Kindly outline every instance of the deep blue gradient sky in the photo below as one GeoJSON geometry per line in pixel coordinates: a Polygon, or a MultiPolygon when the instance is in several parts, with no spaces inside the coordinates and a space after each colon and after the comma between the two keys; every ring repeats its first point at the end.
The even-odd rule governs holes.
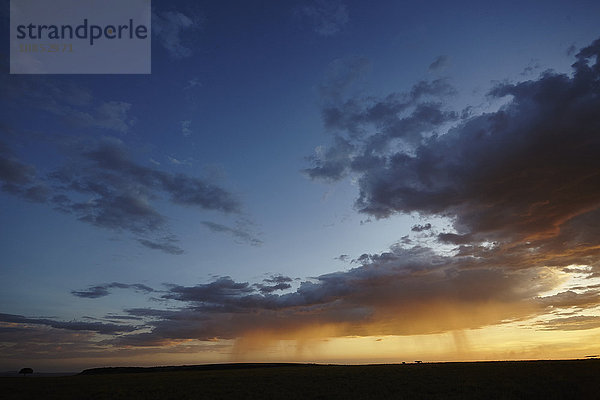
{"type": "MultiPolygon", "coordinates": [[[[223,280],[253,284],[283,283],[282,289],[255,295],[305,295],[310,285],[326,285],[317,277],[383,262],[379,258],[359,259],[362,254],[381,255],[411,250],[415,260],[456,255],[457,246],[475,238],[476,224],[451,206],[407,206],[390,200],[384,213],[354,203],[364,192],[375,197],[375,169],[346,168],[341,176],[326,170],[360,149],[346,153],[335,137],[358,139],[386,129],[385,116],[371,124],[349,119],[344,126],[327,122],[327,110],[338,107],[351,115],[362,106],[409,95],[420,84],[440,86],[424,95],[423,101],[455,115],[438,124],[418,126],[419,140],[388,144],[391,152],[398,145],[411,155],[430,138],[485,113],[493,113],[511,98],[489,95],[491,88],[527,81],[538,82],[546,70],[572,77],[576,54],[600,36],[598,1],[380,1],[374,2],[341,0],[188,2],[153,0],[152,75],[8,75],[7,40],[3,41],[0,93],[0,302],[5,324],[20,324],[13,316],[35,319],[20,325],[66,332],[91,332],[108,341],[99,330],[53,326],[44,320],[111,324],[109,316],[136,309],[190,312],[197,305],[231,303],[179,297],[177,287],[197,288],[221,280],[230,298],[248,295],[223,280]],[[463,243],[440,240],[442,233],[472,234],[463,243]],[[100,286],[111,295],[89,296],[100,286]],[[156,292],[142,291],[136,284],[153,288],[156,292]]],[[[206,339],[206,335],[233,341],[245,335],[245,329],[212,328],[204,335],[203,327],[165,339],[206,339]]],[[[16,349],[27,341],[6,331],[7,355],[0,368],[41,356],[16,349]]],[[[160,331],[165,320],[122,320],[138,327],[140,331],[110,333],[112,339],[160,331]]],[[[496,324],[501,319],[433,328],[398,329],[397,334],[442,332],[496,324]]],[[[516,243],[515,236],[503,236],[491,227],[476,243],[516,243]]],[[[394,330],[345,330],[331,336],[394,335],[394,330]]],[[[92,359],[89,342],[66,357],[92,359]]],[[[531,299],[559,286],[557,279],[528,294],[531,299]]],[[[8,37],[8,1],[2,1],[2,32],[8,37]]],[[[368,301],[353,311],[357,314],[378,308],[368,301]]],[[[401,182],[388,172],[378,175],[377,181],[401,182]]],[[[90,360],[67,363],[65,367],[94,365],[90,360]]],[[[109,345],[117,358],[118,340],[109,345]]],[[[386,115],[409,115],[381,110],[386,115]]],[[[361,296],[351,300],[360,306],[361,296]]]]}

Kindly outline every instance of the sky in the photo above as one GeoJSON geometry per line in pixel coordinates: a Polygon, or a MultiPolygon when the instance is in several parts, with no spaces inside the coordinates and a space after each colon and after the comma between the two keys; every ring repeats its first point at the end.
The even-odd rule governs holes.
{"type": "MultiPolygon", "coordinates": [[[[354,363],[579,358],[600,353],[600,31],[598,1],[343,1],[152,1],[152,73],[148,75],[9,75],[8,40],[2,41],[0,84],[0,370],[77,371],[89,367],[128,365],[166,365],[250,361],[354,363]]],[[[2,1],[1,30],[8,37],[9,1],[2,1]]]]}

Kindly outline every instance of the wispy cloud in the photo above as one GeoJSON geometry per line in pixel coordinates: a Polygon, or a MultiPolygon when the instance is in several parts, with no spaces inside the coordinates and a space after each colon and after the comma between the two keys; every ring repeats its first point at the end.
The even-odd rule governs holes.
{"type": "Polygon", "coordinates": [[[317,34],[324,36],[330,36],[339,33],[349,21],[349,14],[346,5],[339,0],[316,0],[297,9],[297,12],[311,27],[317,34]]]}
{"type": "Polygon", "coordinates": [[[184,120],[182,121],[181,122],[181,131],[183,135],[184,136],[188,137],[191,136],[192,132],[191,126],[192,122],[191,120],[184,120]]]}
{"type": "Polygon", "coordinates": [[[91,286],[84,290],[74,290],[70,292],[74,296],[86,298],[91,299],[96,299],[100,297],[108,296],[110,293],[110,289],[132,289],[138,292],[147,293],[151,293],[155,291],[155,290],[148,286],[138,283],[127,284],[127,283],[114,282],[112,283],[106,283],[102,285],[91,286]]]}
{"type": "Polygon", "coordinates": [[[152,30],[155,38],[173,58],[180,59],[190,57],[193,53],[193,40],[191,34],[196,31],[201,27],[201,19],[197,16],[179,11],[158,11],[152,13],[152,30]]]}
{"type": "MultiPolygon", "coordinates": [[[[70,163],[48,175],[38,176],[34,167],[22,162],[4,144],[0,149],[0,182],[3,191],[31,200],[50,204],[57,210],[75,215],[79,220],[99,227],[116,231],[127,231],[135,234],[139,243],[149,248],[163,251],[170,254],[180,254],[184,251],[176,245],[178,239],[168,232],[168,218],[160,213],[153,203],[162,194],[172,203],[196,208],[200,210],[212,210],[227,214],[239,214],[241,206],[238,200],[228,191],[215,184],[182,174],[173,174],[139,164],[132,160],[119,140],[108,139],[89,147],[79,154],[74,154],[70,163]]],[[[240,239],[244,239],[242,231],[234,231],[240,239]]],[[[249,242],[255,243],[248,237],[249,242]]]]}
{"type": "Polygon", "coordinates": [[[577,330],[583,330],[592,329],[600,327],[600,316],[592,316],[586,315],[584,316],[576,316],[561,318],[556,318],[540,324],[538,326],[543,330],[560,330],[564,331],[577,330]]]}
{"type": "Polygon", "coordinates": [[[438,71],[443,69],[448,66],[449,62],[449,57],[445,55],[440,55],[429,65],[428,70],[431,72],[438,71]]]}
{"type": "Polygon", "coordinates": [[[71,291],[72,295],[83,298],[97,298],[104,297],[110,294],[110,289],[114,288],[125,289],[132,289],[138,292],[147,293],[151,293],[155,291],[155,290],[145,285],[141,284],[127,284],[116,282],[106,284],[93,286],[81,291],[71,291]]]}
{"type": "MultiPolygon", "coordinates": [[[[44,188],[36,183],[36,170],[34,166],[23,163],[14,155],[8,146],[0,141],[0,183],[2,183],[1,189],[6,192],[23,196],[35,201],[39,197],[31,198],[30,193],[34,192],[37,188],[44,188]]],[[[38,200],[42,201],[43,197],[38,200]]]]}
{"type": "Polygon", "coordinates": [[[127,133],[137,120],[129,114],[133,105],[124,101],[112,100],[106,101],[95,98],[88,89],[67,81],[54,80],[43,75],[24,78],[20,77],[0,80],[3,84],[4,90],[3,96],[8,100],[25,106],[29,109],[35,109],[44,111],[61,119],[66,125],[77,128],[91,128],[114,131],[121,133],[127,133]]]}
{"type": "Polygon", "coordinates": [[[195,77],[187,81],[186,85],[184,86],[184,90],[190,90],[202,86],[202,84],[199,78],[197,77],[195,77]]]}
{"type": "Polygon", "coordinates": [[[326,77],[323,82],[319,85],[319,91],[322,98],[327,104],[342,102],[346,96],[351,95],[350,91],[367,73],[371,66],[371,62],[365,57],[355,56],[336,59],[329,64],[326,73],[326,77]]]}
{"type": "Polygon", "coordinates": [[[209,221],[202,221],[201,223],[213,232],[218,232],[228,234],[232,236],[239,241],[245,243],[255,246],[259,246],[263,244],[263,241],[259,239],[252,233],[250,231],[246,224],[238,223],[235,228],[230,227],[217,223],[209,221]]]}
{"type": "Polygon", "coordinates": [[[169,254],[176,255],[183,254],[185,251],[178,246],[177,245],[178,240],[172,237],[162,238],[162,241],[154,241],[142,238],[138,238],[137,241],[142,245],[148,248],[162,251],[169,254]]]}
{"type": "MultiPolygon", "coordinates": [[[[240,203],[227,191],[213,184],[181,174],[172,174],[137,164],[130,159],[122,146],[113,142],[106,142],[83,155],[77,168],[65,168],[53,174],[52,179],[59,184],[57,190],[60,195],[53,198],[60,210],[76,214],[80,220],[108,229],[129,231],[138,234],[161,233],[168,220],[154,208],[150,201],[160,193],[165,193],[170,201],[176,204],[199,207],[199,209],[220,211],[224,213],[238,213],[240,203]],[[75,200],[79,197],[73,194],[93,196],[84,202],[75,200]]],[[[154,239],[141,238],[137,240],[144,246],[165,251],[171,254],[180,254],[181,250],[173,244],[173,240],[162,240],[162,235],[154,239]]]]}
{"type": "Polygon", "coordinates": [[[49,326],[53,328],[74,331],[88,331],[103,334],[111,334],[127,332],[131,332],[137,329],[135,326],[110,324],[97,322],[89,322],[71,321],[67,322],[46,318],[30,318],[19,315],[7,314],[0,314],[0,322],[5,322],[17,324],[28,324],[49,326]]]}

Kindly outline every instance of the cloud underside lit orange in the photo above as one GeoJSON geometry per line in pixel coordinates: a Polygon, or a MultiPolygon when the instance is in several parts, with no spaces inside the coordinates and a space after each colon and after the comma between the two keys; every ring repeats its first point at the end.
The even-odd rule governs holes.
{"type": "MultiPolygon", "coordinates": [[[[423,218],[447,218],[453,229],[445,230],[429,224],[417,227],[382,254],[364,254],[348,263],[348,269],[297,281],[290,277],[275,276],[253,284],[222,276],[209,283],[185,285],[167,284],[162,291],[140,284],[105,283],[71,293],[79,298],[96,299],[109,295],[112,289],[132,290],[153,296],[168,306],[152,308],[127,308],[118,317],[106,315],[93,322],[65,321],[1,314],[0,348],[5,358],[70,359],[74,363],[95,359],[114,364],[132,363],[206,362],[238,360],[333,361],[400,361],[415,357],[432,360],[552,358],[579,357],[600,351],[600,215],[600,39],[578,52],[571,76],[546,71],[538,79],[514,84],[500,84],[489,93],[493,98],[510,98],[498,112],[460,116],[422,98],[452,92],[442,80],[416,83],[409,93],[329,104],[323,111],[326,126],[339,131],[330,150],[313,159],[314,165],[305,171],[313,179],[339,180],[348,175],[355,177],[359,190],[357,210],[375,219],[413,213],[423,218]],[[420,131],[405,133],[414,126],[432,128],[423,117],[455,125],[444,134],[432,137],[420,131]]],[[[152,185],[175,192],[177,176],[139,168],[110,146],[94,153],[100,166],[117,159],[122,167],[148,178],[152,185]]]]}

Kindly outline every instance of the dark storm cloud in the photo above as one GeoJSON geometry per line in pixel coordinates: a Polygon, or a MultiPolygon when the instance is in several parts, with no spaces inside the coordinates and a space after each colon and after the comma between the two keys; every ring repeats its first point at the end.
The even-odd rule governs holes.
{"type": "Polygon", "coordinates": [[[362,212],[378,218],[384,218],[397,213],[415,213],[451,217],[454,221],[455,233],[444,232],[438,237],[441,241],[463,246],[461,254],[499,256],[509,248],[518,265],[522,264],[521,256],[528,258],[526,251],[532,251],[542,258],[541,248],[548,262],[597,263],[589,259],[598,253],[595,246],[600,204],[600,118],[600,67],[597,58],[600,54],[600,40],[578,52],[571,76],[547,71],[537,79],[514,84],[504,83],[493,88],[488,95],[493,99],[506,99],[500,110],[458,120],[456,112],[444,111],[440,102],[417,100],[422,96],[448,95],[453,91],[444,81],[420,82],[406,95],[392,94],[380,100],[364,102],[349,99],[344,104],[324,109],[324,125],[337,131],[333,145],[313,158],[313,167],[306,171],[311,178],[340,179],[350,172],[358,175],[359,191],[356,207],[362,212]],[[455,123],[445,134],[437,134],[436,128],[447,122],[455,123]],[[484,241],[504,248],[498,252],[476,245],[484,241]],[[580,246],[577,252],[569,251],[571,246],[580,246]]]}
{"type": "Polygon", "coordinates": [[[406,136],[406,132],[401,132],[394,129],[397,125],[407,124],[407,121],[414,121],[419,117],[432,119],[430,114],[442,106],[439,102],[432,102],[431,98],[455,95],[455,89],[444,79],[439,79],[432,81],[421,81],[417,83],[406,93],[392,93],[383,98],[372,98],[350,99],[340,103],[326,106],[322,111],[323,119],[326,128],[347,131],[351,134],[368,133],[367,128],[374,127],[378,129],[385,130],[390,134],[396,136],[406,136]],[[416,108],[412,114],[405,115],[403,113],[412,109],[416,108]]]}
{"type": "MultiPolygon", "coordinates": [[[[318,151],[311,177],[339,179],[349,172],[357,174],[360,191],[357,205],[362,212],[381,218],[397,213],[448,216],[454,223],[455,232],[440,232],[438,241],[456,246],[452,253],[437,253],[432,248],[392,246],[389,251],[377,254],[364,254],[353,261],[358,267],[306,279],[293,290],[278,292],[278,285],[289,285],[288,277],[272,277],[262,283],[238,282],[228,276],[198,285],[168,285],[161,297],[171,309],[125,309],[130,316],[145,318],[147,332],[116,336],[110,343],[115,346],[161,346],[180,340],[238,339],[253,334],[262,338],[291,339],[313,337],[428,334],[478,328],[536,317],[553,318],[536,326],[541,330],[597,328],[597,317],[581,316],[554,318],[566,312],[588,310],[600,306],[600,296],[593,284],[547,296],[543,295],[565,282],[566,266],[585,265],[590,277],[600,271],[600,165],[598,160],[600,121],[600,65],[592,63],[600,53],[600,41],[578,53],[573,77],[549,72],[532,81],[496,86],[489,95],[495,98],[509,96],[501,110],[461,119],[429,97],[453,93],[445,81],[419,82],[408,92],[377,99],[349,100],[328,104],[332,115],[323,115],[328,128],[336,131],[333,148],[318,151]],[[447,133],[435,134],[446,123],[456,124],[447,133]]],[[[143,188],[145,174],[135,174],[143,188]]],[[[90,291],[102,294],[102,285],[90,291]]]]}
{"type": "MultiPolygon", "coordinates": [[[[147,318],[150,332],[123,336],[110,342],[117,346],[155,346],[177,340],[196,339],[200,340],[237,339],[258,331],[263,338],[292,339],[300,334],[309,337],[360,335],[396,335],[427,334],[474,328],[567,311],[592,309],[600,304],[599,291],[584,287],[547,296],[539,296],[562,283],[563,273],[546,266],[565,263],[563,254],[552,254],[544,257],[528,248],[511,253],[501,248],[472,247],[469,251],[446,257],[424,247],[403,248],[395,245],[387,252],[376,254],[364,254],[355,261],[360,265],[353,269],[321,275],[304,281],[293,291],[276,294],[280,284],[288,285],[293,279],[283,276],[273,276],[260,283],[238,282],[229,277],[222,277],[212,282],[193,286],[169,285],[163,299],[181,303],[181,308],[168,310],[138,309],[125,310],[130,316],[147,318]]],[[[560,329],[560,323],[565,322],[565,329],[575,329],[572,321],[555,318],[551,325],[538,325],[539,329],[560,329]]]]}
{"type": "Polygon", "coordinates": [[[308,158],[313,167],[304,170],[312,179],[338,180],[344,177],[350,172],[364,172],[384,168],[388,160],[389,147],[402,143],[408,150],[414,150],[422,141],[435,134],[437,130],[446,124],[457,120],[459,116],[456,112],[445,109],[443,103],[437,100],[455,94],[455,90],[444,78],[431,81],[418,81],[407,93],[394,93],[382,98],[366,98],[341,100],[334,98],[328,98],[322,112],[323,121],[326,128],[335,133],[333,145],[325,148],[319,148],[315,155],[308,158]]]}
{"type": "Polygon", "coordinates": [[[252,234],[243,224],[239,224],[234,228],[229,227],[224,225],[209,221],[202,221],[201,223],[213,232],[225,233],[232,236],[240,242],[249,244],[253,246],[259,246],[263,244],[262,240],[259,239],[252,234]]]}
{"type": "Polygon", "coordinates": [[[548,72],[538,80],[498,86],[489,93],[493,97],[511,96],[510,102],[499,111],[474,117],[436,139],[422,143],[414,155],[393,152],[387,158],[385,166],[364,172],[360,179],[360,194],[357,205],[361,211],[379,217],[384,217],[397,212],[450,215],[457,217],[456,225],[471,234],[491,238],[517,234],[528,236],[554,235],[563,223],[577,215],[589,212],[597,207],[600,195],[598,183],[600,164],[595,154],[600,150],[600,141],[597,134],[600,124],[600,118],[596,112],[600,106],[597,64],[591,67],[586,64],[596,44],[579,53],[573,77],[548,72]]]}
{"type": "MultiPolygon", "coordinates": [[[[183,303],[181,310],[131,310],[132,315],[152,316],[152,332],[126,338],[140,345],[176,339],[235,339],[255,331],[280,338],[293,337],[295,333],[328,326],[327,335],[422,334],[474,328],[576,309],[585,310],[600,305],[600,295],[591,285],[545,297],[539,296],[564,281],[564,268],[570,265],[589,265],[591,275],[598,266],[600,227],[597,156],[598,144],[598,66],[590,65],[598,45],[580,51],[573,77],[547,72],[535,81],[497,86],[490,96],[513,96],[499,111],[466,118],[443,135],[428,135],[423,128],[413,149],[390,145],[393,138],[403,138],[402,133],[390,128],[404,118],[415,119],[433,102],[421,100],[430,95],[450,95],[453,90],[442,81],[417,83],[409,92],[366,103],[342,103],[325,123],[339,131],[331,150],[318,149],[316,165],[308,174],[338,180],[347,170],[359,174],[361,194],[358,203],[362,211],[381,218],[398,212],[453,217],[456,232],[441,232],[437,240],[457,246],[453,255],[441,255],[425,247],[404,248],[397,246],[381,254],[364,254],[354,261],[361,266],[346,271],[322,275],[302,282],[294,291],[275,293],[284,280],[257,284],[237,282],[227,276],[210,283],[193,286],[172,285],[162,298],[183,303]]],[[[566,329],[573,329],[574,320],[556,319],[539,329],[556,329],[563,322],[566,329]]],[[[435,121],[434,126],[456,121],[455,114],[435,121]]],[[[415,232],[432,229],[431,224],[413,226],[415,232]]]]}
{"type": "MultiPolygon", "coordinates": [[[[488,260],[469,261],[470,257],[448,257],[436,255],[431,249],[421,248],[404,249],[397,247],[386,253],[366,255],[361,266],[348,271],[325,274],[303,282],[292,292],[278,294],[263,290],[263,285],[236,281],[226,276],[213,282],[194,286],[171,285],[163,298],[183,303],[183,308],[168,310],[136,309],[126,311],[132,316],[153,318],[148,324],[153,331],[115,339],[117,344],[153,345],[171,340],[196,339],[204,340],[239,338],[256,330],[266,337],[273,334],[279,338],[293,338],[296,333],[328,326],[338,335],[396,335],[437,333],[457,329],[475,328],[510,320],[520,319],[548,311],[571,307],[576,302],[582,303],[584,299],[570,300],[561,297],[539,298],[538,294],[556,285],[559,279],[541,267],[518,271],[507,270],[488,260]]],[[[269,283],[276,285],[292,281],[287,277],[273,277],[269,283]]]]}
{"type": "Polygon", "coordinates": [[[107,284],[92,286],[87,289],[80,291],[71,291],[71,294],[78,297],[87,298],[98,298],[106,296],[110,294],[109,289],[113,288],[126,289],[132,289],[136,291],[136,292],[149,293],[155,292],[155,290],[145,285],[141,284],[127,284],[116,282],[107,284]]]}
{"type": "Polygon", "coordinates": [[[6,314],[0,314],[0,322],[4,322],[18,324],[29,324],[49,326],[53,328],[75,331],[88,331],[100,334],[114,334],[118,333],[131,332],[137,329],[135,326],[127,325],[108,324],[104,323],[96,322],[91,323],[89,322],[71,321],[67,322],[44,318],[28,318],[20,315],[6,314]]]}

